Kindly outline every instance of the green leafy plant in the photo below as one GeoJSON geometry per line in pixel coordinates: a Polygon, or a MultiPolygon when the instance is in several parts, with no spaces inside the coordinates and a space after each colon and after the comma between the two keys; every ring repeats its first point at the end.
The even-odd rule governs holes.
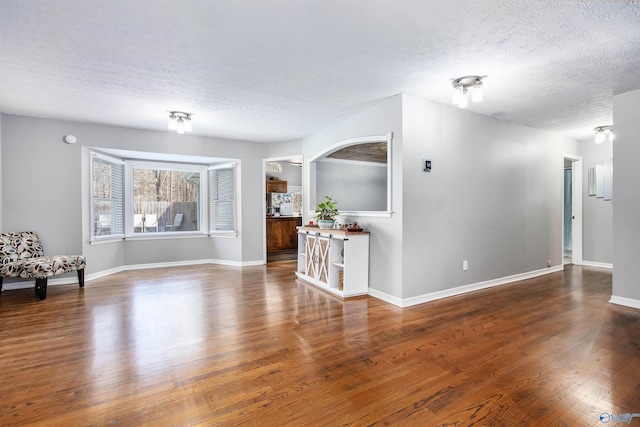
{"type": "Polygon", "coordinates": [[[314,217],[318,220],[334,220],[339,214],[337,207],[337,202],[333,200],[331,196],[324,196],[320,202],[317,206],[315,212],[316,216],[314,217]]]}

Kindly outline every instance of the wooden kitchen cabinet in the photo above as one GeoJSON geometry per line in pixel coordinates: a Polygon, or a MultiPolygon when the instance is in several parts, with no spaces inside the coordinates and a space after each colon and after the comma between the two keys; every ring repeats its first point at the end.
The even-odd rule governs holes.
{"type": "Polygon", "coordinates": [[[266,219],[266,230],[267,252],[275,252],[284,250],[295,249],[298,247],[297,226],[301,226],[302,218],[300,217],[271,217],[266,219]]]}
{"type": "Polygon", "coordinates": [[[287,181],[281,180],[267,180],[266,183],[266,192],[269,193],[287,193],[288,187],[287,181]]]}

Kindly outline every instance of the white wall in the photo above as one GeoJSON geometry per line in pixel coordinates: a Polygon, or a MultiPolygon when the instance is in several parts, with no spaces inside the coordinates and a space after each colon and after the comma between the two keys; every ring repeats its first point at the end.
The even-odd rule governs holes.
{"type": "Polygon", "coordinates": [[[640,168],[638,164],[640,157],[640,121],[637,116],[640,109],[640,89],[615,96],[613,102],[613,109],[614,127],[616,138],[613,144],[614,164],[613,195],[614,202],[613,219],[613,292],[612,301],[640,308],[640,287],[638,279],[638,260],[640,260],[640,192],[638,188],[640,181],[640,168]]]}
{"type": "Polygon", "coordinates": [[[87,274],[129,265],[207,259],[217,259],[239,264],[258,262],[263,259],[259,237],[263,234],[262,207],[262,188],[256,184],[262,181],[262,144],[252,143],[99,125],[10,115],[2,115],[2,179],[4,230],[36,230],[42,236],[46,253],[82,253],[88,257],[87,274]],[[240,193],[238,226],[240,233],[237,238],[194,238],[158,240],[141,240],[89,245],[88,152],[87,147],[96,147],[237,159],[241,160],[239,185],[240,193]],[[79,141],[72,145],[62,142],[62,136],[73,133],[79,141]]]}
{"type": "Polygon", "coordinates": [[[410,96],[403,95],[403,189],[404,195],[402,240],[403,266],[403,298],[415,297],[462,286],[547,268],[547,261],[552,260],[553,265],[561,265],[563,153],[579,154],[578,141],[410,96]],[[422,172],[421,159],[432,160],[432,172],[422,172]],[[462,270],[463,260],[468,260],[469,271],[462,270]]]}
{"type": "Polygon", "coordinates": [[[302,168],[299,166],[294,164],[282,162],[274,162],[280,164],[282,168],[282,172],[270,172],[266,173],[266,179],[271,179],[271,177],[275,177],[281,180],[287,181],[288,186],[302,186],[302,168]]]}
{"type": "MultiPolygon", "coordinates": [[[[351,138],[380,135],[393,132],[393,140],[391,146],[393,160],[392,167],[393,181],[392,208],[395,212],[389,217],[382,218],[368,217],[352,217],[371,232],[370,245],[370,286],[374,291],[378,291],[396,298],[402,298],[403,273],[402,268],[402,148],[402,95],[397,95],[386,99],[364,111],[333,125],[318,131],[304,138],[302,144],[303,154],[307,160],[330,146],[351,138]]],[[[310,194],[310,180],[309,171],[305,167],[304,176],[304,195],[310,194]]],[[[316,200],[310,200],[311,212],[315,208],[316,200]]],[[[310,214],[306,214],[304,221],[312,219],[310,214]]]]}
{"type": "Polygon", "coordinates": [[[613,203],[588,194],[588,170],[613,158],[613,145],[610,141],[595,145],[594,138],[581,141],[581,150],[583,162],[583,259],[585,263],[611,264],[613,260],[613,203]]]}
{"type": "Polygon", "coordinates": [[[581,154],[578,141],[406,95],[398,95],[348,119],[313,134],[303,140],[303,152],[310,157],[341,140],[392,132],[393,214],[390,218],[357,218],[371,233],[370,260],[370,285],[372,291],[401,304],[406,300],[463,286],[546,269],[548,259],[555,266],[562,266],[562,193],[564,154],[581,154]],[[432,173],[422,172],[421,159],[432,160],[432,173]],[[469,271],[462,272],[462,260],[469,261],[469,271]]]}

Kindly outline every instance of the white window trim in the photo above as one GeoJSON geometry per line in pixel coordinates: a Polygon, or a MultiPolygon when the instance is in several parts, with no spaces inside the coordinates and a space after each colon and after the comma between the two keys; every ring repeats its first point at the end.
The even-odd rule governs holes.
{"type": "Polygon", "coordinates": [[[313,213],[315,210],[316,196],[316,163],[321,160],[326,161],[326,156],[342,148],[354,145],[365,143],[381,142],[386,141],[387,145],[387,192],[386,196],[387,202],[386,210],[376,211],[348,211],[340,212],[341,215],[355,216],[360,217],[391,217],[394,213],[392,205],[393,197],[393,173],[392,175],[393,163],[392,153],[393,131],[382,135],[370,136],[354,138],[341,141],[325,149],[306,160],[305,168],[308,178],[309,191],[306,192],[310,195],[306,199],[306,211],[313,213]]]}
{"type": "MultiPolygon", "coordinates": [[[[207,172],[210,170],[215,170],[233,168],[234,172],[234,192],[233,190],[234,198],[234,231],[217,231],[208,229],[209,231],[209,236],[213,237],[228,238],[236,238],[239,233],[239,226],[238,217],[240,210],[240,206],[239,202],[240,198],[239,191],[239,174],[240,164],[237,161],[227,162],[207,166],[207,172]]],[[[208,185],[208,178],[207,183],[208,185]]]]}
{"type": "Polygon", "coordinates": [[[94,151],[89,151],[90,157],[89,166],[90,170],[89,179],[90,196],[89,197],[90,205],[89,228],[90,244],[107,243],[115,241],[120,241],[126,236],[123,234],[113,234],[102,236],[95,236],[94,231],[94,225],[93,221],[94,215],[93,190],[93,178],[94,174],[93,163],[93,159],[95,158],[116,164],[124,165],[124,161],[122,159],[110,156],[94,151]]]}
{"type": "Polygon", "coordinates": [[[193,163],[186,158],[196,158],[192,156],[184,156],[186,161],[181,162],[172,160],[173,155],[160,153],[146,153],[124,150],[113,150],[123,152],[121,157],[115,152],[110,155],[104,154],[102,150],[110,151],[110,149],[94,147],[89,147],[89,186],[90,190],[89,199],[89,244],[94,245],[121,242],[125,240],[142,240],[165,239],[211,237],[220,238],[237,238],[241,230],[241,196],[240,192],[241,184],[241,161],[237,159],[210,158],[200,157],[193,163]],[[144,233],[138,233],[127,235],[127,224],[132,222],[133,198],[133,170],[128,176],[127,165],[140,165],[144,167],[167,170],[178,170],[181,165],[189,171],[200,172],[208,179],[201,179],[201,204],[200,215],[203,220],[199,231],[144,233]],[[92,186],[93,172],[93,157],[120,164],[125,167],[123,184],[124,198],[123,214],[125,222],[123,234],[93,237],[93,202],[92,198],[93,190],[92,186]],[[211,233],[209,229],[209,206],[208,169],[228,168],[234,167],[235,231],[223,231],[211,233]],[[147,159],[145,154],[149,154],[149,158],[161,156],[161,160],[147,159]],[[199,162],[201,158],[212,162],[199,162]],[[223,163],[216,163],[222,159],[223,163]],[[132,218],[127,218],[129,213],[132,218]],[[129,190],[131,197],[127,194],[129,190]]]}

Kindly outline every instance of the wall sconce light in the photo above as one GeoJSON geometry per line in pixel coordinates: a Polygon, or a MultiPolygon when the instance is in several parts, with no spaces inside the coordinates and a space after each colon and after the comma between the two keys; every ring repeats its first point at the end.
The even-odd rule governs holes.
{"type": "Polygon", "coordinates": [[[168,129],[170,130],[174,130],[178,133],[181,134],[192,131],[192,125],[191,116],[192,114],[184,112],[176,111],[171,111],[169,116],[168,129]]]}
{"type": "Polygon", "coordinates": [[[610,124],[605,126],[599,126],[594,128],[595,134],[594,140],[597,145],[604,142],[611,142],[614,140],[615,136],[613,132],[613,128],[610,124]]]}
{"type": "Polygon", "coordinates": [[[485,76],[463,76],[452,81],[453,91],[452,103],[457,105],[457,107],[463,109],[469,107],[469,102],[478,103],[483,101],[482,80],[485,76]]]}

